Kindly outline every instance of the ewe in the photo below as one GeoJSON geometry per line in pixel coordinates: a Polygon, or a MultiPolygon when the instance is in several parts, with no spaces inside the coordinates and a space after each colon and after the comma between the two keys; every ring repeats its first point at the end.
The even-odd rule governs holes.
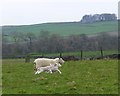
{"type": "Polygon", "coordinates": [[[62,65],[65,61],[61,58],[50,59],[46,58],[37,58],[37,60],[36,58],[34,62],[36,70],[41,67],[50,66],[50,64],[56,65],[55,64],[57,63],[62,65]]]}

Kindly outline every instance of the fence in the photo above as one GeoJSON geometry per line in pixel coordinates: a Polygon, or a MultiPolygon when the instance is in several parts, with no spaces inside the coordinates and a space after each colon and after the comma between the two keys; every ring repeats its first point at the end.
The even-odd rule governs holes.
{"type": "Polygon", "coordinates": [[[80,50],[80,52],[65,52],[61,53],[49,54],[43,54],[43,53],[38,55],[34,55],[30,54],[24,55],[10,56],[4,56],[3,59],[25,59],[25,62],[30,62],[30,59],[33,58],[33,59],[40,58],[44,58],[42,57],[47,58],[59,58],[57,57],[62,58],[66,61],[73,60],[91,60],[98,59],[113,58],[111,59],[118,58],[118,60],[120,56],[119,55],[117,52],[117,51],[110,52],[104,51],[103,52],[102,46],[99,51],[88,51],[80,50]]]}

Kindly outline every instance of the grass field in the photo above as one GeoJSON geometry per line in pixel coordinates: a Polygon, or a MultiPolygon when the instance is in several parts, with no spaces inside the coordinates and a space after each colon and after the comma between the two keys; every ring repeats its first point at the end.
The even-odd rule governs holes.
{"type": "Polygon", "coordinates": [[[71,22],[55,23],[50,23],[36,24],[30,25],[14,26],[3,26],[2,28],[2,32],[8,35],[11,35],[11,32],[20,32],[25,33],[29,32],[33,33],[37,36],[39,35],[41,31],[49,31],[51,35],[52,34],[58,34],[62,36],[68,36],[72,34],[76,35],[81,34],[94,34],[102,32],[117,32],[118,28],[117,29],[118,25],[117,21],[105,21],[103,22],[99,22],[87,24],[82,24],[79,22],[71,22]]]}
{"type": "Polygon", "coordinates": [[[36,75],[34,75],[34,73],[32,61],[29,63],[25,63],[23,59],[4,59],[2,69],[3,67],[3,75],[2,79],[3,87],[3,94],[118,94],[118,61],[116,60],[105,60],[83,61],[67,61],[60,69],[62,73],[63,74],[58,74],[60,73],[56,72],[53,74],[43,73],[36,75]]]}

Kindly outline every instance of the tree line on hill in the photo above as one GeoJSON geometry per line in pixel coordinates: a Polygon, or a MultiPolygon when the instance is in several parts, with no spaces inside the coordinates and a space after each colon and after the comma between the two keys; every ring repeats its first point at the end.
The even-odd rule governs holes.
{"type": "Polygon", "coordinates": [[[80,50],[87,51],[95,51],[100,50],[101,46],[103,50],[116,50],[118,47],[118,37],[116,36],[112,36],[106,33],[102,33],[98,35],[94,36],[84,35],[86,34],[76,35],[72,35],[65,37],[61,36],[57,34],[50,34],[50,32],[46,31],[42,31],[39,36],[36,36],[32,33],[24,33],[14,32],[10,35],[12,35],[13,43],[9,43],[9,41],[3,33],[2,43],[2,47],[3,57],[15,56],[20,55],[25,55],[29,53],[39,53],[43,54],[48,53],[54,53],[67,52],[82,51],[80,50]]]}
{"type": "Polygon", "coordinates": [[[88,15],[84,15],[81,20],[80,22],[83,23],[90,23],[102,21],[113,21],[117,20],[117,18],[116,14],[104,13],[105,14],[100,14],[88,15]]]}

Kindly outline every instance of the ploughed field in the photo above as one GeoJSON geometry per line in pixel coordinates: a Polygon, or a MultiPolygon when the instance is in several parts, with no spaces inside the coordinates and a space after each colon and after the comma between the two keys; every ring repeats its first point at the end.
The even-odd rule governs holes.
{"type": "Polygon", "coordinates": [[[52,73],[54,74],[46,73],[42,73],[37,75],[33,74],[35,73],[33,69],[34,68],[33,61],[32,59],[30,63],[26,63],[25,64],[24,59],[3,59],[2,72],[3,72],[2,76],[3,90],[3,94],[118,94],[118,61],[116,60],[95,60],[71,61],[67,61],[59,68],[62,73],[63,74],[59,74],[58,72],[52,73]]]}

